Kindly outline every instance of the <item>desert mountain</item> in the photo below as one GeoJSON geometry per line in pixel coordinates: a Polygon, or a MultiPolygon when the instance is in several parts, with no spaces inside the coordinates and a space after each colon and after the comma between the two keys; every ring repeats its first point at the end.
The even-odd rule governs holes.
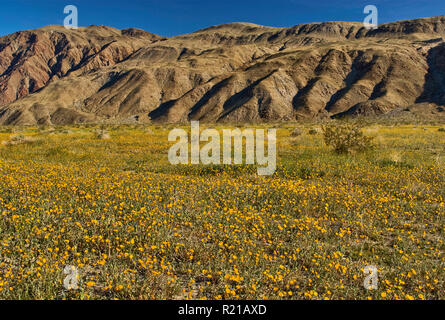
{"type": "Polygon", "coordinates": [[[102,26],[92,26],[71,31],[59,26],[50,26],[36,30],[19,32],[0,38],[0,124],[62,124],[91,121],[142,121],[150,118],[155,121],[180,122],[192,119],[206,121],[288,121],[298,119],[355,115],[393,114],[398,110],[418,110],[439,115],[445,103],[445,16],[384,24],[375,30],[366,30],[361,23],[341,22],[311,23],[288,28],[274,28],[245,23],[233,23],[211,27],[189,34],[169,38],[165,38],[137,29],[120,30],[102,26]]]}

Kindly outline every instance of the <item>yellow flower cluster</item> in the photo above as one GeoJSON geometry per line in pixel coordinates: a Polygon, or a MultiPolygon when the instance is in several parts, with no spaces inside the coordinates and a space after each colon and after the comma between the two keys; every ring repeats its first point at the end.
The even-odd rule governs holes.
{"type": "MultiPolygon", "coordinates": [[[[26,129],[42,141],[31,144],[0,147],[0,298],[7,299],[275,299],[445,299],[444,230],[445,169],[441,160],[437,160],[437,150],[441,137],[433,130],[419,130],[415,140],[400,128],[381,128],[384,142],[375,153],[339,157],[323,146],[321,137],[303,135],[293,142],[285,128],[279,130],[279,165],[274,177],[258,177],[250,166],[217,167],[173,166],[167,162],[168,132],[165,128],[118,127],[110,130],[112,139],[99,142],[88,128],[74,128],[72,133],[45,134],[37,129],[26,129]],[[364,287],[364,268],[369,265],[378,267],[378,290],[367,291],[364,287]],[[66,290],[63,285],[66,265],[75,266],[79,273],[78,290],[66,290]],[[393,149],[404,150],[405,162],[390,160],[393,149]]],[[[2,133],[0,139],[10,135],[2,133]]]]}

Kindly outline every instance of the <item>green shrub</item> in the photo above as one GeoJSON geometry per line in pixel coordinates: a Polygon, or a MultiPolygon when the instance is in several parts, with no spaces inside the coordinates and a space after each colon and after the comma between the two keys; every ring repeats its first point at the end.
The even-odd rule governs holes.
{"type": "Polygon", "coordinates": [[[311,129],[307,132],[311,135],[315,135],[319,132],[315,129],[311,129]]]}
{"type": "Polygon", "coordinates": [[[342,124],[323,126],[322,129],[323,134],[326,145],[332,147],[336,153],[342,154],[354,152],[362,152],[372,148],[373,146],[372,142],[373,138],[365,136],[358,125],[347,123],[342,124]]]}
{"type": "Polygon", "coordinates": [[[405,162],[399,162],[392,160],[388,159],[385,159],[378,161],[379,166],[384,167],[386,167],[391,166],[400,168],[413,169],[414,167],[413,165],[405,162]]]}
{"type": "Polygon", "coordinates": [[[445,128],[439,128],[438,131],[441,132],[445,132],[445,128]]]}

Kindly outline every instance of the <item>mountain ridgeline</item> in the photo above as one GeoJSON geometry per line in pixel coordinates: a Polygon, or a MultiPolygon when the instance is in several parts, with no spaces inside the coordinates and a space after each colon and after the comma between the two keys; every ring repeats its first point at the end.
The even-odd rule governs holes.
{"type": "Polygon", "coordinates": [[[0,38],[0,125],[68,124],[84,122],[156,121],[173,123],[194,120],[213,122],[253,122],[290,121],[345,116],[393,114],[399,112],[411,112],[432,117],[443,117],[445,102],[445,16],[383,24],[373,31],[365,29],[362,23],[342,22],[310,23],[289,28],[274,28],[245,23],[234,23],[210,27],[193,33],[169,38],[162,37],[137,29],[120,30],[104,26],[93,26],[71,30],[58,26],[49,26],[35,30],[19,32],[0,38]]]}

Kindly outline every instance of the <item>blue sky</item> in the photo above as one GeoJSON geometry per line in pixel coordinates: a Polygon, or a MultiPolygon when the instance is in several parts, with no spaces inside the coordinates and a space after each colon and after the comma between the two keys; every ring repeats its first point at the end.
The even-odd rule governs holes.
{"type": "Polygon", "coordinates": [[[192,0],[130,0],[124,1],[106,0],[1,0],[0,9],[0,36],[20,30],[32,29],[51,24],[63,24],[64,17],[63,8],[69,4],[77,5],[79,12],[79,26],[85,26],[94,24],[112,26],[121,29],[131,27],[137,27],[164,36],[170,36],[192,32],[208,26],[231,22],[249,22],[271,26],[286,27],[308,22],[331,21],[363,21],[364,17],[363,10],[366,5],[372,4],[377,6],[379,10],[379,23],[423,17],[445,15],[445,0],[337,0],[231,0],[216,1],[192,0]]]}

